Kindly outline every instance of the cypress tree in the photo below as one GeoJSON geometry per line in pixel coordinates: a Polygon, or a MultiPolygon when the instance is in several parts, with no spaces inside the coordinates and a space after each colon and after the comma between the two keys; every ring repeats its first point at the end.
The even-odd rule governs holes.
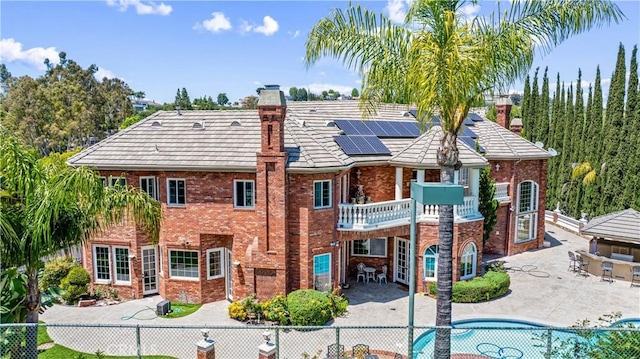
{"type": "MultiPolygon", "coordinates": [[[[584,103],[582,87],[582,77],[581,70],[579,68],[576,89],[576,93],[574,123],[572,127],[572,149],[570,162],[572,166],[576,165],[583,161],[584,161],[584,149],[585,145],[584,140],[584,127],[585,123],[584,110],[584,103]]],[[[580,214],[582,210],[580,203],[580,199],[582,195],[582,186],[580,182],[578,182],[572,187],[576,190],[571,193],[571,206],[573,213],[580,214]]]]}
{"type": "Polygon", "coordinates": [[[596,181],[585,189],[585,208],[592,217],[597,215],[597,210],[600,204],[600,183],[598,178],[604,175],[601,170],[601,157],[603,122],[603,99],[601,83],[601,76],[599,66],[597,68],[595,82],[593,90],[593,96],[591,108],[588,113],[587,124],[588,122],[586,138],[589,144],[585,149],[586,157],[586,161],[590,163],[592,167],[596,172],[596,181]]]}
{"type": "MultiPolygon", "coordinates": [[[[626,147],[619,150],[620,154],[633,154],[640,145],[640,126],[638,90],[639,83],[638,74],[637,51],[637,44],[633,47],[630,63],[630,73],[628,83],[628,90],[624,118],[626,147]]],[[[640,157],[636,156],[627,156],[628,160],[624,186],[624,190],[621,201],[625,208],[632,207],[638,197],[640,199],[640,157]]]]}
{"type": "Polygon", "coordinates": [[[548,146],[549,136],[549,109],[550,111],[549,102],[549,90],[548,69],[546,66],[543,77],[543,82],[539,99],[539,106],[536,128],[537,141],[539,141],[548,146]]]}
{"type": "Polygon", "coordinates": [[[522,115],[523,129],[521,134],[524,138],[529,139],[529,135],[531,131],[530,125],[532,124],[530,114],[531,91],[530,86],[530,79],[528,74],[525,79],[524,86],[524,90],[521,109],[522,115]]]}
{"type": "Polygon", "coordinates": [[[528,136],[528,139],[532,142],[538,141],[538,135],[536,132],[537,126],[537,122],[539,118],[540,109],[539,106],[538,78],[538,72],[539,68],[535,69],[531,91],[531,100],[529,104],[530,108],[529,111],[530,123],[528,126],[530,127],[531,131],[528,136]]]}
{"type": "MultiPolygon", "coordinates": [[[[557,76],[556,89],[554,92],[552,103],[552,109],[550,121],[550,130],[548,147],[558,150],[558,141],[556,137],[558,133],[562,133],[562,129],[557,127],[560,122],[561,124],[559,107],[560,105],[560,93],[561,89],[560,86],[559,72],[557,76]]],[[[558,156],[553,156],[548,161],[547,197],[547,209],[554,209],[557,202],[556,191],[558,162],[561,158],[558,156]]]]}
{"type": "Polygon", "coordinates": [[[563,137],[560,155],[560,161],[558,161],[558,166],[556,170],[557,174],[557,179],[556,196],[558,201],[563,209],[566,210],[567,208],[565,201],[565,193],[569,185],[568,180],[568,172],[566,163],[568,162],[569,149],[570,143],[570,127],[571,123],[568,119],[568,108],[570,103],[572,103],[571,86],[569,88],[566,92],[566,99],[565,96],[564,83],[561,100],[562,116],[561,114],[563,130],[562,129],[563,137]]]}
{"type": "Polygon", "coordinates": [[[601,200],[598,214],[603,214],[618,210],[623,209],[623,205],[619,201],[624,188],[622,181],[624,174],[623,168],[626,158],[623,154],[618,152],[620,146],[620,142],[624,140],[624,120],[625,78],[626,69],[625,62],[625,53],[624,46],[620,44],[615,68],[613,73],[608,96],[605,120],[605,128],[603,159],[602,160],[606,165],[606,170],[604,176],[600,176],[600,180],[602,191],[601,196],[601,200]]]}

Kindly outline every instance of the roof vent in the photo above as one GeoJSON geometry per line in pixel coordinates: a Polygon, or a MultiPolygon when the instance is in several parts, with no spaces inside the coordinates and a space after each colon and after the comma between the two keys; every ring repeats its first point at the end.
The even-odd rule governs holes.
{"type": "Polygon", "coordinates": [[[336,125],[334,121],[325,121],[325,127],[335,127],[336,125]]]}
{"type": "Polygon", "coordinates": [[[176,114],[179,116],[181,116],[180,106],[177,106],[176,109],[176,114]]]}
{"type": "Polygon", "coordinates": [[[151,127],[162,127],[162,121],[160,121],[156,120],[151,123],[151,127]]]}
{"type": "Polygon", "coordinates": [[[310,113],[314,113],[318,111],[314,108],[309,110],[310,113]]]}
{"type": "Polygon", "coordinates": [[[535,146],[539,148],[543,148],[544,144],[542,142],[538,141],[534,143],[535,146]]]}
{"type": "Polygon", "coordinates": [[[306,122],[303,120],[298,119],[297,122],[300,127],[306,127],[306,122]]]}
{"type": "Polygon", "coordinates": [[[203,120],[199,122],[194,122],[192,126],[192,129],[200,130],[204,130],[205,128],[205,121],[203,120]]]}
{"type": "Polygon", "coordinates": [[[410,112],[406,111],[403,111],[401,114],[402,117],[411,117],[411,116],[410,112]]]}
{"type": "Polygon", "coordinates": [[[238,121],[235,121],[231,122],[230,126],[241,126],[241,123],[238,121]]]}

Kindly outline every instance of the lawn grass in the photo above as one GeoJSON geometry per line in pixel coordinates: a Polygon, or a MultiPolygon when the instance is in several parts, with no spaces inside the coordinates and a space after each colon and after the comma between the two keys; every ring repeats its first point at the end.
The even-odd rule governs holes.
{"type": "Polygon", "coordinates": [[[161,318],[177,318],[186,316],[191,314],[197,311],[203,304],[198,304],[176,303],[171,303],[171,312],[165,316],[161,316],[161,318]]]}
{"type": "MultiPolygon", "coordinates": [[[[38,334],[37,341],[37,345],[39,346],[42,344],[49,343],[53,342],[53,341],[48,334],[47,329],[45,326],[38,326],[38,331],[37,329],[38,334]]],[[[45,322],[39,321],[39,323],[43,323],[45,322]]]]}
{"type": "MultiPolygon", "coordinates": [[[[68,348],[60,345],[54,345],[53,347],[39,352],[38,359],[74,359],[78,358],[89,359],[95,359],[99,357],[94,354],[82,353],[68,348]]],[[[134,356],[102,356],[99,358],[108,359],[134,359],[138,357],[134,356]]],[[[176,359],[175,357],[165,356],[142,356],[142,358],[149,359],[176,359]]]]}

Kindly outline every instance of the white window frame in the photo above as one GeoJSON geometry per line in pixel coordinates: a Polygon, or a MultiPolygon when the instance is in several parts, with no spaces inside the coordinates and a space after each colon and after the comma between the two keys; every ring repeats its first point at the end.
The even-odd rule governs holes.
{"type": "Polygon", "coordinates": [[[255,180],[234,180],[234,208],[249,209],[254,209],[255,207],[256,192],[255,189],[255,180]],[[247,189],[246,187],[247,183],[251,183],[251,205],[239,204],[238,201],[238,191],[237,187],[239,183],[243,183],[243,193],[246,204],[247,194],[247,189]]]}
{"type": "Polygon", "coordinates": [[[111,256],[112,254],[113,274],[113,282],[116,284],[131,285],[131,265],[129,257],[130,253],[130,248],[123,246],[112,246],[112,251],[111,256]],[[117,274],[118,264],[116,252],[117,249],[126,249],[127,253],[125,260],[126,265],[128,269],[128,274],[129,280],[118,280],[118,272],[117,274]]]}
{"type": "Polygon", "coordinates": [[[196,250],[169,249],[168,251],[169,271],[169,277],[173,279],[178,279],[195,281],[199,281],[200,279],[200,256],[198,251],[196,250]],[[187,252],[196,253],[197,255],[196,257],[198,261],[197,266],[198,270],[197,275],[197,277],[188,277],[176,275],[173,274],[172,269],[172,255],[171,257],[172,252],[187,252]]]}
{"type": "Polygon", "coordinates": [[[109,176],[109,187],[115,187],[118,181],[123,181],[123,182],[122,186],[125,187],[127,186],[127,178],[124,176],[109,176]]]}
{"type": "Polygon", "coordinates": [[[474,242],[470,242],[463,247],[462,255],[460,257],[460,280],[464,280],[473,278],[476,276],[477,264],[477,247],[474,242]],[[463,273],[462,268],[462,264],[466,262],[467,260],[471,265],[471,272],[467,274],[463,273]],[[467,254],[466,250],[469,246],[473,246],[473,252],[467,254]]]}
{"type": "Polygon", "coordinates": [[[167,205],[170,206],[178,207],[182,207],[186,206],[187,193],[186,184],[186,179],[182,178],[167,178],[166,182],[167,184],[167,205]],[[175,182],[176,188],[176,202],[178,199],[178,182],[181,181],[184,183],[184,203],[172,203],[171,200],[170,190],[171,182],[175,182]]]}
{"type": "Polygon", "coordinates": [[[331,208],[332,206],[332,181],[330,180],[316,180],[318,181],[314,181],[313,198],[314,204],[314,209],[322,209],[331,208]],[[318,206],[316,202],[316,188],[317,184],[320,184],[321,188],[321,202],[323,202],[324,196],[324,189],[325,191],[324,184],[327,183],[328,185],[327,189],[328,191],[328,204],[325,205],[322,203],[318,206]]]}
{"type": "Polygon", "coordinates": [[[378,237],[376,238],[371,238],[363,240],[354,240],[351,246],[351,255],[361,257],[367,257],[386,258],[388,254],[388,242],[387,238],[383,237],[378,237]],[[375,255],[371,253],[371,240],[382,240],[384,243],[384,254],[380,255],[380,254],[375,255]],[[362,242],[366,241],[366,245],[368,254],[363,254],[355,253],[355,246],[356,248],[355,242],[362,242]]]}
{"type": "Polygon", "coordinates": [[[207,279],[211,280],[221,278],[225,276],[226,270],[226,265],[224,256],[225,254],[224,248],[220,247],[220,248],[209,249],[206,251],[207,279]],[[210,271],[211,259],[210,254],[216,252],[219,254],[220,262],[220,273],[218,274],[212,275],[210,271]]]}
{"type": "Polygon", "coordinates": [[[437,278],[438,265],[439,255],[439,245],[431,245],[424,250],[423,257],[423,277],[425,281],[435,281],[437,278]],[[434,269],[433,276],[426,276],[427,270],[427,258],[434,258],[434,269]],[[431,247],[435,247],[435,253],[432,254],[427,252],[431,247]]]}
{"type": "Polygon", "coordinates": [[[163,267],[163,254],[162,245],[158,245],[157,248],[158,261],[159,271],[158,269],[159,274],[164,276],[163,267]]]}
{"type": "Polygon", "coordinates": [[[153,198],[157,200],[159,200],[159,195],[157,177],[153,176],[141,176],[139,179],[140,190],[147,193],[148,194],[153,198]],[[149,193],[148,188],[146,190],[143,186],[143,181],[146,180],[147,186],[151,182],[153,186],[153,193],[149,193]]]}
{"type": "Polygon", "coordinates": [[[93,254],[92,258],[93,260],[93,265],[94,283],[105,284],[109,284],[112,282],[111,259],[111,251],[109,246],[103,245],[94,245],[92,250],[93,254]],[[107,248],[107,257],[109,279],[99,279],[98,276],[97,252],[97,248],[107,248]]]}
{"type": "Polygon", "coordinates": [[[106,176],[100,176],[100,178],[104,187],[108,187],[109,184],[108,179],[106,176]]]}
{"type": "Polygon", "coordinates": [[[333,277],[332,279],[332,265],[333,267],[332,257],[331,253],[320,253],[322,254],[314,255],[313,258],[313,263],[312,261],[313,269],[313,288],[319,291],[325,291],[324,288],[317,288],[316,285],[316,281],[317,283],[316,277],[315,262],[317,257],[329,256],[329,269],[327,273],[328,275],[328,282],[329,288],[326,288],[326,290],[331,291],[333,277]]]}
{"type": "Polygon", "coordinates": [[[517,187],[517,199],[515,229],[515,234],[514,243],[522,243],[538,239],[537,238],[538,216],[539,186],[535,181],[528,180],[519,183],[517,187]],[[529,196],[529,202],[527,208],[521,211],[521,206],[526,203],[521,202],[522,198],[522,185],[526,183],[531,183],[531,188],[529,196]],[[524,221],[527,216],[530,224],[528,230],[528,237],[520,239],[519,237],[521,217],[524,221]]]}
{"type": "Polygon", "coordinates": [[[464,190],[464,196],[470,196],[471,194],[471,189],[470,185],[471,181],[471,172],[469,168],[462,168],[457,171],[458,173],[458,177],[457,184],[462,185],[464,190]]]}

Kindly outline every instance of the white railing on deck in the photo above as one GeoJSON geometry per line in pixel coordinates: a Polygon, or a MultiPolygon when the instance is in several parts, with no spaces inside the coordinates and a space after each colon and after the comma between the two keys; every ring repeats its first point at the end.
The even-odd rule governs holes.
{"type": "Polygon", "coordinates": [[[473,196],[465,196],[463,205],[458,205],[454,206],[454,216],[461,217],[465,217],[463,218],[470,217],[478,213],[477,197],[473,196]]]}
{"type": "Polygon", "coordinates": [[[399,200],[362,204],[350,204],[344,203],[338,205],[338,228],[361,229],[374,228],[379,225],[385,223],[390,223],[400,220],[409,220],[411,212],[410,207],[410,199],[399,200]]]}
{"type": "Polygon", "coordinates": [[[496,183],[495,186],[496,190],[495,192],[494,199],[496,199],[500,201],[501,202],[506,202],[510,201],[509,191],[508,193],[509,183],[507,182],[505,183],[496,183]]]}
{"type": "MultiPolygon", "coordinates": [[[[479,217],[480,215],[478,211],[477,201],[477,197],[473,196],[465,196],[463,205],[454,205],[454,218],[470,218],[479,217]]],[[[418,204],[417,213],[418,221],[423,220],[433,220],[439,218],[439,205],[422,205],[418,204]]]]}

